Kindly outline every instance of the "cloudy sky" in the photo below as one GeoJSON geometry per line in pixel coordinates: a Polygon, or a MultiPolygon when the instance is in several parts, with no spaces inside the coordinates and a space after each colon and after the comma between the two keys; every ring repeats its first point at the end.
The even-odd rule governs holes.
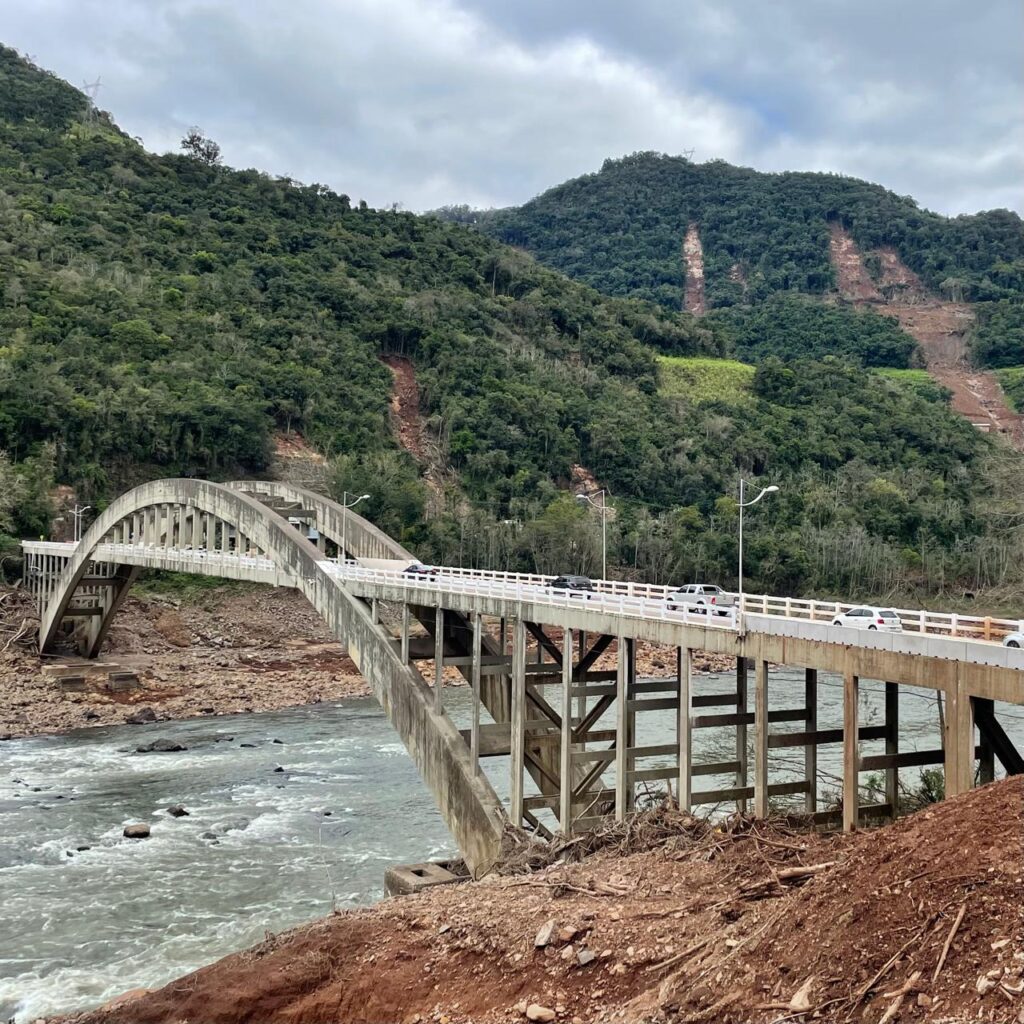
{"type": "Polygon", "coordinates": [[[483,206],[516,204],[572,176],[598,169],[603,159],[637,150],[694,151],[695,161],[720,158],[766,170],[799,169],[837,171],[876,181],[945,214],[1004,206],[1024,212],[1024,4],[1016,0],[571,0],[0,0],[0,39],[77,85],[100,78],[99,105],[154,151],[175,150],[186,127],[196,124],[221,143],[227,163],[323,183],[378,206],[397,202],[414,211],[462,201],[483,206]]]}

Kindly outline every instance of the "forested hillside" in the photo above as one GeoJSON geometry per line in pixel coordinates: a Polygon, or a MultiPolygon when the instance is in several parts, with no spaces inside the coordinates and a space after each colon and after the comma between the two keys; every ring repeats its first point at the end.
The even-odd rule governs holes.
{"type": "MultiPolygon", "coordinates": [[[[704,293],[709,308],[756,304],[781,291],[822,295],[836,289],[835,273],[829,259],[829,224],[841,223],[864,252],[889,245],[932,291],[947,298],[981,303],[975,355],[983,365],[1002,366],[1024,364],[1024,224],[1016,213],[1000,210],[949,219],[919,208],[914,200],[854,178],[816,173],[767,174],[717,161],[700,164],[656,153],[639,153],[617,160],[607,160],[600,171],[561,184],[518,208],[475,213],[461,208],[446,213],[454,219],[470,221],[498,239],[524,248],[546,263],[611,294],[648,298],[670,309],[680,309],[683,275],[681,252],[688,226],[699,225],[704,267],[704,293]]],[[[867,269],[880,277],[877,261],[867,269]]]]}
{"type": "Polygon", "coordinates": [[[776,316],[806,323],[791,335],[803,358],[790,366],[776,359],[764,318],[741,308],[712,323],[633,297],[609,297],[471,229],[431,218],[375,210],[330,189],[223,167],[200,137],[181,155],[153,156],[122,133],[70,86],[0,49],[0,453],[0,535],[41,534],[47,529],[46,492],[59,482],[96,507],[133,482],[156,475],[191,474],[220,478],[265,473],[274,437],[297,431],[326,458],[325,488],[373,493],[367,513],[431,560],[554,570],[597,570],[600,537],[597,520],[570,497],[581,474],[609,488],[619,508],[609,537],[614,570],[664,580],[699,574],[729,582],[735,571],[735,490],[739,474],[779,482],[783,492],[751,518],[748,571],[756,585],[789,590],[1003,584],[1019,570],[1019,538],[1005,529],[1006,493],[988,441],[933,398],[861,367],[906,367],[914,356],[905,336],[880,316],[826,353],[821,332],[839,337],[848,323],[782,295],[776,316]],[[389,415],[392,377],[381,356],[407,356],[418,380],[423,428],[451,476],[438,513],[426,519],[422,462],[399,446],[389,415]],[[713,367],[703,389],[687,387],[679,366],[696,356],[713,367]],[[758,364],[719,387],[714,374],[731,354],[758,364]]]}

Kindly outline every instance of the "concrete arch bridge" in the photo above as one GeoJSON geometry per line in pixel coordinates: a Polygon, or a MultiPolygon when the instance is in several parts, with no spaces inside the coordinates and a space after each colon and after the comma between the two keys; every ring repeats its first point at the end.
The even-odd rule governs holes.
{"type": "Polygon", "coordinates": [[[944,765],[949,796],[993,776],[997,760],[1007,772],[1024,772],[1024,762],[992,712],[996,700],[1024,705],[1024,653],[991,642],[1016,624],[986,620],[983,626],[917,612],[903,613],[905,634],[871,633],[831,625],[838,604],[747,598],[739,615],[715,617],[669,606],[666,588],[601,580],[589,597],[550,588],[546,577],[442,567],[429,577],[403,572],[414,556],[365,519],[313,491],[279,482],[247,481],[223,485],[190,478],[145,483],[115,499],[76,544],[24,542],[27,577],[40,605],[40,649],[46,653],[72,640],[85,656],[96,657],[113,618],[140,569],[155,568],[261,582],[300,590],[346,648],[404,743],[471,870],[482,873],[494,862],[508,821],[544,833],[579,831],[612,814],[620,819],[634,807],[638,786],[667,783],[685,807],[733,802],[766,815],[771,797],[797,797],[816,821],[838,816],[817,807],[817,751],[825,743],[843,747],[843,826],[852,828],[869,815],[895,813],[899,769],[933,762],[944,765]],[[942,692],[946,699],[944,749],[900,751],[899,704],[904,686],[942,692]],[[700,649],[735,657],[735,686],[721,693],[696,693],[691,674],[691,654],[700,649]],[[472,686],[472,718],[460,729],[445,710],[441,678],[444,667],[455,667],[472,686]],[[843,728],[818,728],[818,672],[837,673],[844,681],[843,728]],[[799,707],[773,707],[769,665],[798,666],[804,670],[804,695],[799,707]],[[646,642],[671,646],[675,671],[663,678],[637,677],[637,646],[646,642]],[[861,679],[885,681],[885,722],[868,726],[857,721],[861,679]],[[694,763],[693,731],[706,728],[727,730],[730,757],[711,763],[694,763]],[[674,726],[669,742],[642,743],[637,721],[652,710],[670,715],[674,726]],[[783,779],[770,774],[769,751],[789,747],[803,752],[803,771],[783,779]],[[886,780],[885,802],[861,806],[858,778],[861,771],[882,771],[886,780]],[[508,801],[501,800],[479,764],[492,756],[508,764],[508,801]],[[419,668],[432,661],[431,679],[419,668]]]}

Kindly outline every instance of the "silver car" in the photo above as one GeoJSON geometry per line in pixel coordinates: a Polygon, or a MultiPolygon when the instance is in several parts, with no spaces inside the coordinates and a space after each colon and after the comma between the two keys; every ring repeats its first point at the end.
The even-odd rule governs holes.
{"type": "Polygon", "coordinates": [[[1011,648],[1024,648],[1024,632],[1015,632],[1007,635],[1003,638],[1002,645],[1011,648]]]}

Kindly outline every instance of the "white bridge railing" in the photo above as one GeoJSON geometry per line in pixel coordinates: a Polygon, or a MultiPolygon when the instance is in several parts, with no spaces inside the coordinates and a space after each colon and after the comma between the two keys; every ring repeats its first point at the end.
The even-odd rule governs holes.
{"type": "MultiPolygon", "coordinates": [[[[682,622],[699,622],[712,627],[735,628],[736,608],[699,610],[694,606],[668,608],[668,599],[679,587],[625,581],[595,580],[593,593],[551,589],[552,576],[439,566],[436,575],[424,576],[393,570],[364,568],[357,563],[323,559],[320,564],[333,576],[358,581],[398,584],[408,589],[430,592],[442,588],[457,593],[477,594],[557,606],[577,606],[583,601],[596,610],[682,622]]],[[[176,568],[173,563],[190,562],[202,564],[206,573],[221,571],[230,576],[233,568],[255,571],[264,582],[274,582],[281,573],[270,559],[239,552],[210,551],[150,545],[108,543],[96,548],[95,563],[123,560],[159,568],[176,568]]],[[[1024,620],[895,608],[905,632],[975,641],[1000,642],[1006,634],[1024,629],[1024,620]]],[[[831,624],[837,614],[857,606],[852,603],[744,594],[741,608],[745,613],[831,624]]],[[[28,578],[31,585],[37,555],[50,556],[51,563],[69,558],[76,545],[66,542],[25,541],[22,545],[29,558],[28,578]]]]}

